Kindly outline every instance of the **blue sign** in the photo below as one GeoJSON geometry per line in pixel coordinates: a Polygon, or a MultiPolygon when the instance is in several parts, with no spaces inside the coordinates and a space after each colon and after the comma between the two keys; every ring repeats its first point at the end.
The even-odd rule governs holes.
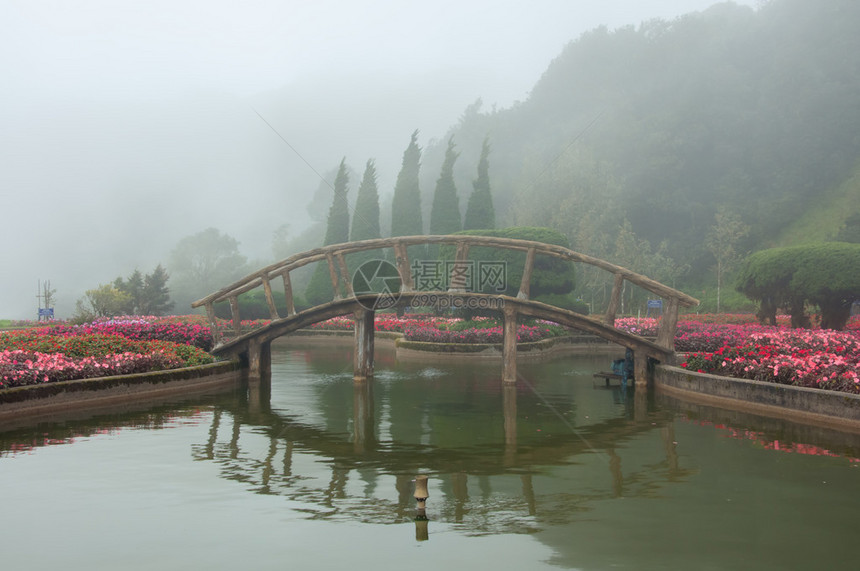
{"type": "Polygon", "coordinates": [[[45,317],[52,319],[54,318],[54,308],[39,308],[38,311],[38,315],[40,318],[45,317]]]}
{"type": "Polygon", "coordinates": [[[647,308],[663,309],[662,308],[663,304],[662,300],[648,300],[647,303],[647,308]]]}

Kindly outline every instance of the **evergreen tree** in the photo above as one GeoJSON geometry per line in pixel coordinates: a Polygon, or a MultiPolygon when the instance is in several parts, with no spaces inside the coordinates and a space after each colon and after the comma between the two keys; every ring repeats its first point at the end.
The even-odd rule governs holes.
{"type": "MultiPolygon", "coordinates": [[[[349,238],[349,210],[347,198],[348,175],[344,157],[339,166],[334,185],[334,194],[328,217],[324,245],[329,245],[348,242],[349,238]]],[[[333,293],[328,265],[324,260],[317,264],[306,290],[306,300],[312,305],[317,305],[331,301],[333,297],[333,293]]]]}
{"type": "Polygon", "coordinates": [[[350,233],[350,241],[356,241],[372,239],[381,237],[379,217],[379,200],[375,167],[373,159],[369,159],[357,194],[350,233]]]}
{"type": "Polygon", "coordinates": [[[489,139],[485,138],[483,142],[482,150],[477,169],[477,178],[473,183],[473,191],[469,198],[463,224],[463,230],[490,229],[495,229],[495,215],[489,181],[489,163],[488,158],[490,150],[489,139]]]}
{"type": "Polygon", "coordinates": [[[166,284],[169,278],[168,273],[161,264],[158,264],[151,274],[146,275],[144,279],[139,308],[140,315],[164,315],[172,309],[174,304],[170,299],[169,289],[166,284]]]}
{"type": "Polygon", "coordinates": [[[439,178],[437,181],[431,210],[430,225],[430,235],[442,235],[451,234],[462,230],[458,196],[453,177],[453,168],[459,153],[454,151],[453,135],[449,140],[439,178]]]}
{"type": "Polygon", "coordinates": [[[421,149],[417,144],[418,130],[414,130],[410,142],[403,155],[402,166],[396,181],[392,203],[392,213],[391,236],[397,236],[423,234],[423,226],[419,180],[421,149]]]}
{"type": "Polygon", "coordinates": [[[343,158],[338,168],[333,190],[334,194],[332,204],[329,211],[326,233],[324,241],[324,245],[329,245],[348,242],[349,238],[349,208],[347,198],[348,175],[345,162],[345,158],[343,158]]]}
{"type": "Polygon", "coordinates": [[[119,276],[114,282],[113,287],[127,295],[126,302],[121,312],[129,315],[140,314],[140,309],[144,293],[144,279],[142,274],[137,268],[125,281],[119,276]]]}

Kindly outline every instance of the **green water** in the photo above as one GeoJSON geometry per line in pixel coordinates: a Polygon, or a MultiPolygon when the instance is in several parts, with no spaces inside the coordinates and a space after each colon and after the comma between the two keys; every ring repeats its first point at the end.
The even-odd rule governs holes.
{"type": "Polygon", "coordinates": [[[350,348],[317,348],[284,345],[274,347],[271,389],[236,392],[87,420],[66,420],[0,434],[0,488],[2,492],[2,570],[57,569],[609,569],[857,569],[857,517],[860,511],[860,437],[671,402],[650,402],[594,381],[592,371],[608,368],[607,356],[569,357],[539,364],[520,364],[521,379],[515,389],[502,389],[499,364],[397,363],[389,352],[378,352],[374,381],[356,387],[352,381],[350,348]],[[417,521],[412,481],[417,473],[430,475],[426,521],[417,521]]]}

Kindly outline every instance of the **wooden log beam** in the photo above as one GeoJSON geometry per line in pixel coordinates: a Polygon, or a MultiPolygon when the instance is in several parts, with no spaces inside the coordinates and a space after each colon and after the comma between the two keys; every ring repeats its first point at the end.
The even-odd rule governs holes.
{"type": "Polygon", "coordinates": [[[340,295],[338,274],[333,255],[333,253],[329,252],[326,255],[333,292],[333,297],[334,301],[342,300],[342,296],[340,295]]]}
{"type": "Polygon", "coordinates": [[[287,308],[287,317],[294,315],[296,313],[293,296],[293,291],[291,283],[291,279],[289,274],[289,270],[282,272],[282,277],[283,281],[287,308]]]}
{"type": "Polygon", "coordinates": [[[463,241],[459,241],[457,245],[454,264],[449,277],[449,283],[448,292],[466,292],[466,272],[467,268],[466,263],[470,246],[469,242],[463,241]]]}
{"type": "Polygon", "coordinates": [[[656,343],[660,346],[674,351],[674,341],[679,313],[679,303],[677,298],[669,298],[664,311],[658,331],[656,343]]]}
{"type": "Polygon", "coordinates": [[[354,293],[351,280],[348,271],[344,256],[342,252],[338,252],[336,255],[341,278],[344,287],[348,297],[354,297],[354,293]]]}
{"type": "Polygon", "coordinates": [[[279,319],[279,315],[276,308],[273,296],[271,285],[267,276],[262,277],[262,282],[264,287],[264,291],[267,303],[270,313],[270,317],[273,321],[279,319]]]}
{"type": "Polygon", "coordinates": [[[212,333],[213,339],[214,344],[217,345],[221,340],[221,333],[217,323],[217,320],[214,309],[214,303],[208,303],[205,307],[207,315],[210,325],[212,333]]]}
{"type": "Polygon", "coordinates": [[[620,304],[625,276],[620,273],[616,273],[614,277],[613,289],[611,295],[610,302],[604,320],[607,325],[614,326],[616,315],[620,304]]]}
{"type": "Polygon", "coordinates": [[[408,292],[414,290],[414,281],[412,276],[410,262],[408,254],[408,249],[403,242],[399,241],[394,243],[394,248],[396,265],[401,282],[400,292],[408,292]]]}
{"type": "Polygon", "coordinates": [[[533,247],[527,251],[522,278],[517,298],[519,299],[528,300],[530,295],[530,284],[533,271],[535,254],[535,248],[533,247]]]}
{"type": "Polygon", "coordinates": [[[239,312],[238,296],[232,296],[229,300],[234,331],[237,336],[241,333],[241,320],[239,312]]]}

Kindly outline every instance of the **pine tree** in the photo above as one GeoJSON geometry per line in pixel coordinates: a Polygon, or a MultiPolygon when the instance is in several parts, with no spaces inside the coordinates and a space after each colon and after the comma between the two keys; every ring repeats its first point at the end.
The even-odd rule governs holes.
{"type": "Polygon", "coordinates": [[[152,273],[145,276],[143,286],[139,310],[142,315],[163,315],[172,309],[174,304],[170,299],[169,289],[166,284],[169,278],[168,272],[159,263],[152,273]]]}
{"type": "Polygon", "coordinates": [[[136,269],[125,281],[121,277],[117,277],[113,284],[116,289],[128,295],[127,303],[122,309],[123,313],[130,315],[141,314],[141,308],[144,292],[144,279],[142,273],[136,269]]]}
{"type": "Polygon", "coordinates": [[[453,168],[459,153],[454,151],[453,135],[449,140],[439,178],[437,181],[431,210],[430,225],[430,235],[444,235],[457,232],[462,229],[457,191],[453,177],[453,168]]]}
{"type": "MultiPolygon", "coordinates": [[[[349,238],[349,210],[347,198],[348,175],[344,158],[340,163],[333,188],[334,194],[328,217],[324,242],[323,246],[347,242],[349,238]]],[[[331,301],[333,297],[333,293],[328,265],[324,260],[317,264],[306,290],[306,300],[312,305],[317,305],[331,301]]]]}
{"type": "Polygon", "coordinates": [[[421,149],[417,143],[419,130],[415,130],[411,136],[411,140],[403,155],[402,166],[396,181],[392,203],[392,213],[391,236],[403,236],[423,234],[423,226],[419,180],[421,149]]]}
{"type": "Polygon", "coordinates": [[[379,217],[379,200],[377,184],[377,175],[373,159],[369,159],[357,194],[350,233],[350,241],[356,241],[372,239],[381,237],[379,217]]]}
{"type": "Polygon", "coordinates": [[[477,169],[477,178],[473,183],[473,191],[469,198],[463,224],[463,230],[495,229],[495,216],[488,173],[489,167],[488,155],[490,151],[489,138],[484,138],[482,150],[477,169]]]}

